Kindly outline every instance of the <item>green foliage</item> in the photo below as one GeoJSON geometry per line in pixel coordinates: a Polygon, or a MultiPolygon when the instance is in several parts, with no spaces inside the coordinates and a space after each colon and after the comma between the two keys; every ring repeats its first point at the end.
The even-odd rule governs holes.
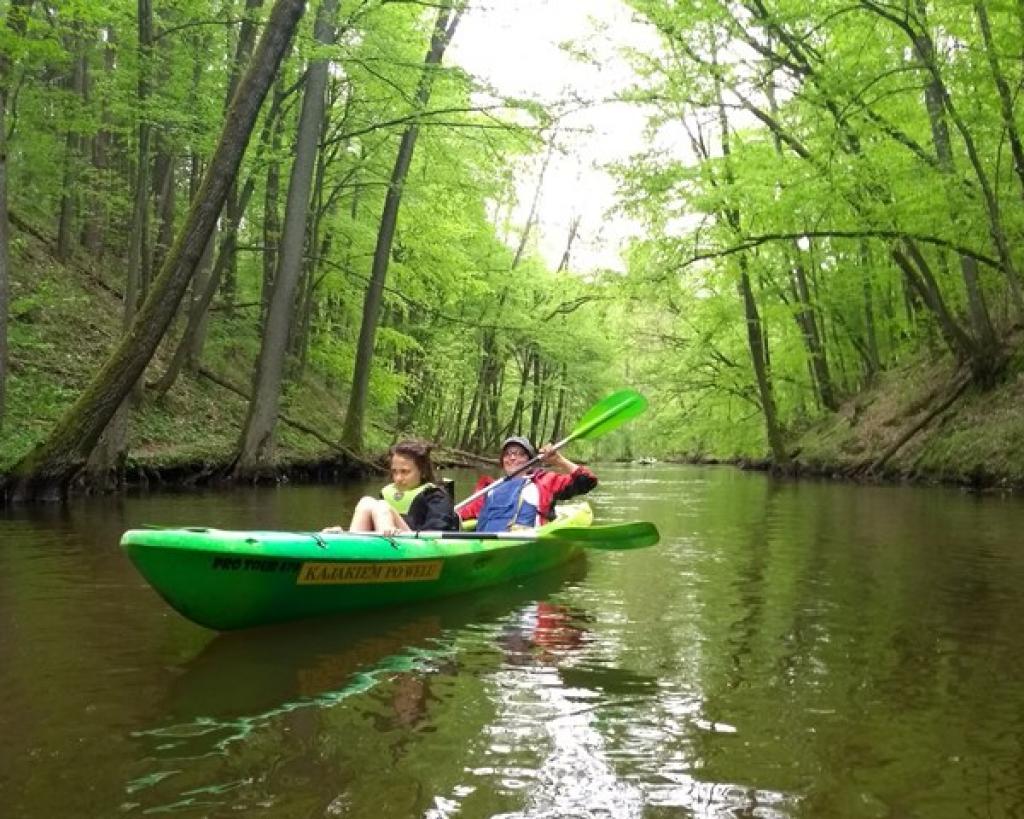
{"type": "MultiPolygon", "coordinates": [[[[315,45],[308,13],[239,171],[238,191],[249,190],[227,279],[209,314],[202,365],[238,390],[247,391],[259,350],[266,252],[276,250],[270,228],[283,217],[306,62],[327,56],[331,61],[328,102],[308,229],[306,262],[291,330],[292,364],[281,410],[308,420],[330,440],[341,428],[382,208],[399,140],[412,122],[420,128],[416,152],[405,184],[370,384],[368,444],[381,447],[398,434],[416,432],[444,443],[488,448],[512,423],[544,438],[571,427],[579,412],[621,382],[620,349],[605,327],[609,286],[547,269],[530,242],[520,260],[513,249],[525,227],[503,221],[519,191],[521,167],[546,145],[537,135],[554,120],[544,107],[530,99],[501,100],[456,66],[437,70],[427,111],[413,119],[413,102],[437,9],[412,4],[374,2],[340,9],[337,45],[315,45]]],[[[139,51],[135,3],[119,0],[102,7],[83,0],[44,10],[36,3],[26,36],[11,45],[19,60],[17,113],[8,147],[12,209],[45,235],[56,232],[55,216],[70,203],[73,235],[99,230],[101,248],[79,248],[68,276],[78,282],[91,277],[120,292],[131,232],[140,124],[151,126],[149,170],[157,169],[156,157],[171,159],[174,227],[177,231],[219,134],[240,25],[245,9],[241,0],[210,7],[195,0],[179,0],[154,7],[154,43],[147,54],[139,51]],[[69,82],[76,62],[85,66],[85,93],[69,82]]],[[[4,441],[4,464],[40,440],[100,364],[121,329],[120,302],[91,291],[73,316],[66,301],[71,291],[47,275],[31,282],[34,260],[18,269],[11,337],[15,361],[37,361],[73,350],[73,367],[45,384],[19,365],[14,369],[11,420],[19,432],[4,441]],[[78,346],[56,330],[82,334],[85,319],[103,328],[99,338],[78,346]]],[[[202,378],[184,376],[160,402],[144,401],[131,423],[131,457],[159,464],[227,461],[245,415],[245,399],[202,378]]],[[[286,459],[334,455],[324,441],[279,425],[277,438],[286,459]]],[[[155,243],[164,193],[151,175],[147,248],[155,243]]],[[[185,322],[183,315],[146,375],[151,384],[166,367],[185,322]]]]}
{"type": "Polygon", "coordinates": [[[661,37],[661,52],[632,54],[638,81],[627,97],[648,107],[652,134],[683,135],[674,146],[645,152],[619,167],[623,211],[646,224],[647,237],[633,247],[621,297],[634,301],[619,329],[625,334],[636,325],[630,361],[659,387],[651,402],[673,406],[658,422],[671,432],[664,449],[692,454],[764,455],[765,397],[754,378],[746,310],[736,290],[740,270],[749,270],[759,320],[755,330],[767,353],[769,388],[783,429],[793,438],[809,421],[829,412],[823,375],[829,378],[834,398],[856,394],[885,369],[943,341],[983,373],[997,353],[985,343],[985,320],[1003,335],[1020,316],[1013,296],[1024,257],[1002,254],[994,238],[1019,236],[1024,226],[1023,176],[1009,158],[1008,131],[1020,132],[1019,118],[1007,118],[996,90],[993,63],[1011,88],[1020,81],[1019,44],[1007,32],[1020,30],[1012,9],[987,5],[995,44],[985,44],[974,6],[924,3],[907,17],[882,4],[811,3],[795,0],[736,9],[724,3],[679,4],[654,0],[633,0],[631,4],[661,37]],[[983,312],[969,312],[971,282],[960,266],[967,254],[981,259],[977,301],[984,300],[983,312]],[[935,286],[915,284],[890,254],[912,245],[920,255],[910,261],[915,276],[930,276],[935,286]],[[921,89],[938,82],[944,88],[933,100],[929,109],[921,89]],[[967,344],[950,338],[949,321],[961,330],[967,344]],[[998,192],[998,208],[986,202],[986,186],[998,192]],[[829,371],[815,369],[815,344],[829,371]],[[931,58],[921,44],[931,42],[937,54],[931,58]]]}

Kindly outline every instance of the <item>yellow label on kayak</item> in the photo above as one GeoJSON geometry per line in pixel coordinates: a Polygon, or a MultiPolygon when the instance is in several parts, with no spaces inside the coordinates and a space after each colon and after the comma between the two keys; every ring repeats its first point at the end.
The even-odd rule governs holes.
{"type": "Polygon", "coordinates": [[[443,561],[439,560],[425,560],[401,562],[303,562],[296,581],[298,585],[339,584],[369,584],[403,582],[433,581],[440,577],[443,561]]]}

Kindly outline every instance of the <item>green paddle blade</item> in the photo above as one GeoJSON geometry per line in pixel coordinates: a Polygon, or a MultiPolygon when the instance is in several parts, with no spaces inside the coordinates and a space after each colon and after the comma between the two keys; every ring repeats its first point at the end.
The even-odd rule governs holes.
{"type": "Polygon", "coordinates": [[[548,540],[574,543],[589,548],[605,550],[627,550],[647,547],[659,542],[660,534],[656,526],[649,522],[632,522],[626,523],[599,525],[584,527],[565,527],[546,532],[542,531],[538,533],[537,540],[548,540]]]}
{"type": "Polygon", "coordinates": [[[572,440],[581,439],[594,439],[616,428],[622,424],[644,412],[648,403],[645,397],[632,389],[623,389],[597,403],[582,417],[568,438],[572,440]]]}

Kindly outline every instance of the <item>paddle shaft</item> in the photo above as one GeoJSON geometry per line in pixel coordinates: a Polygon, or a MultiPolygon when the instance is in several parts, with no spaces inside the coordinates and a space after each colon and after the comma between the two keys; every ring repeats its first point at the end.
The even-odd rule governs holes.
{"type": "MultiPolygon", "coordinates": [[[[549,531],[521,530],[479,533],[470,531],[434,531],[402,532],[389,535],[370,532],[348,532],[343,534],[348,537],[355,535],[371,538],[379,538],[391,541],[438,540],[455,540],[478,541],[492,540],[529,541],[549,541],[553,543],[572,543],[589,548],[617,550],[639,548],[657,543],[660,536],[654,524],[645,522],[633,522],[592,526],[567,526],[549,531]]],[[[310,533],[326,548],[322,533],[310,533]]]]}

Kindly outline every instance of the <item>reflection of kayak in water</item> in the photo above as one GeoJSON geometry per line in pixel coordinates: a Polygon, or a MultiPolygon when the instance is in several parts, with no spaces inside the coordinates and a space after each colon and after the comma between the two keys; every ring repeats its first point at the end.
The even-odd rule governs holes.
{"type": "Polygon", "coordinates": [[[450,656],[453,633],[466,626],[496,621],[522,606],[551,595],[567,583],[582,578],[586,564],[578,560],[560,569],[490,590],[410,608],[352,614],[327,619],[217,635],[185,668],[184,674],[174,683],[169,711],[177,719],[218,718],[254,715],[343,696],[367,688],[375,677],[416,669],[427,671],[450,656]]]}
{"type": "Polygon", "coordinates": [[[588,504],[563,504],[555,520],[535,530],[488,533],[459,532],[425,533],[393,538],[369,533],[341,533],[335,534],[205,529],[139,529],[126,531],[120,543],[142,575],[172,607],[195,622],[214,629],[227,630],[364,609],[406,605],[500,585],[565,564],[581,553],[583,547],[632,529],[621,524],[589,529],[593,516],[588,504]]]}

